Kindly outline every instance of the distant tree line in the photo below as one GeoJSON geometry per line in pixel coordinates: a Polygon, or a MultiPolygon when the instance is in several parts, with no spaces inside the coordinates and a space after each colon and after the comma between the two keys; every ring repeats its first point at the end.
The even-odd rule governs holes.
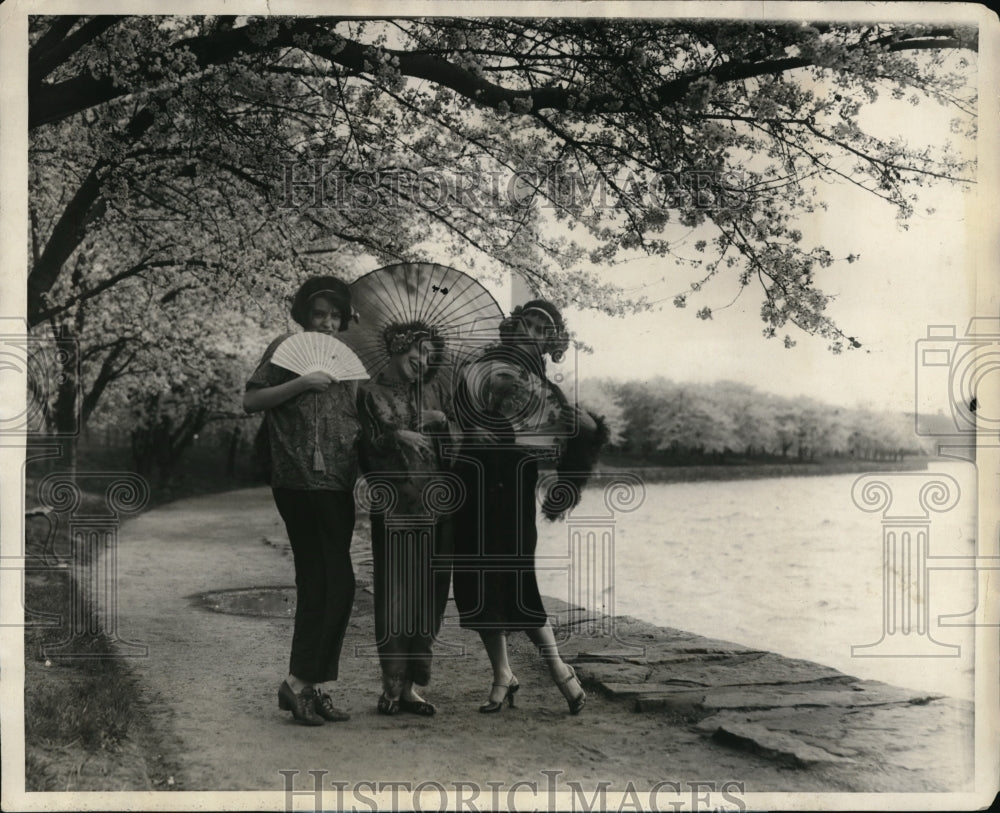
{"type": "MultiPolygon", "coordinates": [[[[777,396],[745,384],[726,381],[707,383],[675,382],[661,377],[647,380],[584,379],[571,388],[570,396],[605,419],[611,435],[604,459],[628,465],[724,464],[745,461],[812,462],[831,459],[886,461],[926,452],[914,432],[913,415],[828,405],[810,398],[777,396]]],[[[225,358],[215,359],[213,376],[205,376],[197,387],[175,385],[152,397],[133,386],[112,386],[111,395],[96,412],[86,434],[93,445],[129,445],[135,470],[166,484],[183,467],[186,452],[196,445],[226,459],[225,470],[232,476],[240,459],[247,463],[259,418],[244,415],[237,402],[250,361],[225,358]]]]}
{"type": "Polygon", "coordinates": [[[603,415],[612,431],[612,454],[656,464],[695,462],[734,462],[739,459],[754,460],[814,461],[824,459],[894,460],[924,451],[914,432],[913,415],[834,406],[805,397],[785,397],[763,392],[747,384],[726,381],[703,384],[675,382],[661,377],[649,380],[621,382],[605,379],[583,381],[578,389],[581,402],[603,415]]]}

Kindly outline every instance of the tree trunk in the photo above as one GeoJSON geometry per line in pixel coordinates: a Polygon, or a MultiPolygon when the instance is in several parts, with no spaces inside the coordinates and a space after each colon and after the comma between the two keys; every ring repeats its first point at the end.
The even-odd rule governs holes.
{"type": "Polygon", "coordinates": [[[238,425],[232,430],[229,446],[226,471],[229,478],[234,478],[236,474],[236,465],[237,457],[243,430],[242,425],[238,425]]]}
{"type": "Polygon", "coordinates": [[[75,356],[70,354],[60,368],[61,376],[57,391],[53,412],[53,426],[64,450],[64,459],[66,470],[73,476],[77,470],[77,453],[79,426],[78,413],[80,384],[75,356]]]}

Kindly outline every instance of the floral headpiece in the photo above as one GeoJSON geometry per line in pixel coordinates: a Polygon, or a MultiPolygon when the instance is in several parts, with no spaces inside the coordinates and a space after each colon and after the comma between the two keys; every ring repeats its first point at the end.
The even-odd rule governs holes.
{"type": "Polygon", "coordinates": [[[390,356],[407,352],[411,348],[420,341],[424,339],[430,339],[434,344],[438,344],[439,338],[437,331],[420,321],[416,321],[403,324],[395,323],[389,324],[383,329],[382,334],[386,349],[390,356]]]}

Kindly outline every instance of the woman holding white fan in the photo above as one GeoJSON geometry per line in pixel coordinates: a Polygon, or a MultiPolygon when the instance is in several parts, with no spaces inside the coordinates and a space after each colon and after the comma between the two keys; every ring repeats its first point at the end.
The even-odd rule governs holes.
{"type": "Polygon", "coordinates": [[[294,296],[290,314],[306,333],[281,336],[268,346],[257,368],[247,382],[243,403],[247,413],[264,410],[273,497],[286,528],[293,553],[296,577],[297,605],[288,676],[278,691],[279,708],[291,711],[297,722],[311,726],[350,718],[348,714],[335,706],[330,693],[338,676],[340,654],[353,603],[355,580],[349,551],[355,522],[354,488],[358,470],[358,446],[360,427],[356,408],[357,380],[368,377],[356,355],[332,336],[348,329],[353,313],[349,286],[333,276],[309,278],[294,296]]]}

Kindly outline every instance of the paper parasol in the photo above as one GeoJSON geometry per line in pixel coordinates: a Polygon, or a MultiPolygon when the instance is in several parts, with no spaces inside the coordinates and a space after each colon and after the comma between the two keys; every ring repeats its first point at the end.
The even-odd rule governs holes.
{"type": "Polygon", "coordinates": [[[446,343],[446,352],[457,365],[471,358],[485,346],[499,340],[498,326],[504,314],[493,297],[483,285],[463,272],[436,263],[404,263],[376,269],[351,283],[352,306],[359,312],[359,321],[339,337],[355,351],[373,377],[387,365],[390,358],[383,339],[383,331],[388,325],[420,321],[437,330],[446,343]]]}

